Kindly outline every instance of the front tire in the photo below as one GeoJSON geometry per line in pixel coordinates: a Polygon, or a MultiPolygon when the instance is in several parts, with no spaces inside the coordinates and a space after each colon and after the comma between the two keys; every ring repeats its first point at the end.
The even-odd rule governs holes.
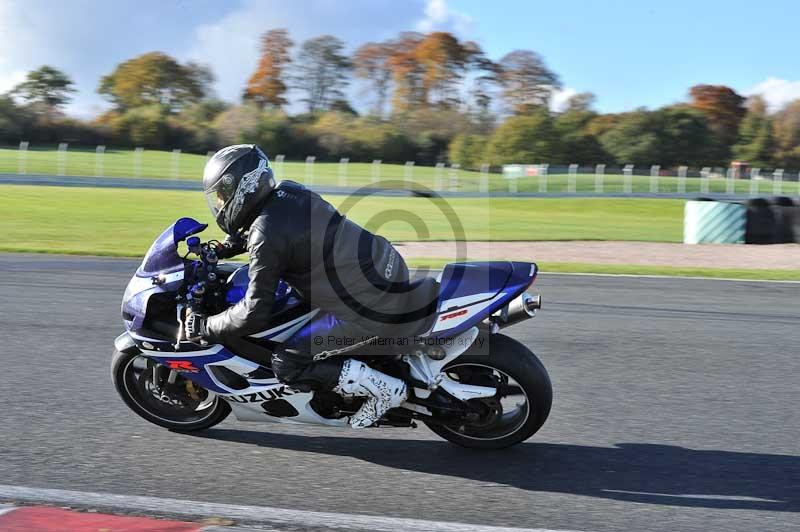
{"type": "MultiPolygon", "coordinates": [[[[504,412],[502,406],[495,416],[494,422],[472,425],[461,423],[425,423],[433,432],[452,443],[468,448],[485,450],[506,448],[528,439],[542,427],[548,417],[552,403],[552,388],[548,373],[538,357],[521,343],[507,336],[499,334],[482,334],[482,338],[488,343],[488,352],[475,344],[466,352],[444,367],[444,373],[460,374],[466,378],[471,375],[473,380],[464,382],[480,385],[489,384],[476,379],[505,379],[517,383],[512,387],[516,390],[515,394],[525,398],[526,407],[518,412],[504,412]]],[[[502,392],[490,400],[474,399],[470,401],[484,401],[496,411],[500,403],[502,392]]]]}
{"type": "Polygon", "coordinates": [[[207,429],[223,421],[230,414],[231,408],[223,399],[195,385],[179,374],[169,390],[164,391],[153,385],[153,368],[157,368],[154,373],[163,372],[163,376],[169,375],[169,369],[138,353],[123,353],[115,350],[112,360],[111,373],[116,390],[128,407],[145,420],[176,432],[193,432],[207,429]]]}

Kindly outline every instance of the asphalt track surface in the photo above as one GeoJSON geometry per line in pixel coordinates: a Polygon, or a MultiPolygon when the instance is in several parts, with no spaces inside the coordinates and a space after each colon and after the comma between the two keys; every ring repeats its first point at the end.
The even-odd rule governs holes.
{"type": "MultiPolygon", "coordinates": [[[[186,190],[197,191],[201,189],[200,180],[146,178],[67,176],[0,174],[0,184],[73,187],[174,190],[186,190]]],[[[641,192],[631,193],[609,192],[605,193],[587,192],[568,193],[562,192],[517,192],[495,191],[487,193],[475,191],[435,191],[438,196],[447,197],[550,198],[650,198],[673,199],[694,199],[700,196],[735,201],[741,201],[760,195],[712,193],[657,193],[641,192]]],[[[321,194],[396,196],[413,196],[421,194],[411,189],[325,186],[312,186],[313,190],[321,194]]]]}
{"type": "Polygon", "coordinates": [[[545,302],[538,317],[508,331],[537,352],[551,373],[555,394],[553,410],[544,428],[527,443],[499,452],[470,452],[444,442],[424,428],[353,431],[229,422],[196,436],[174,434],[149,424],[131,413],[117,397],[108,375],[113,338],[120,332],[119,302],[135,261],[0,254],[0,484],[239,504],[521,527],[590,531],[755,530],[797,530],[800,520],[800,284],[542,275],[536,285],[545,302]]]}

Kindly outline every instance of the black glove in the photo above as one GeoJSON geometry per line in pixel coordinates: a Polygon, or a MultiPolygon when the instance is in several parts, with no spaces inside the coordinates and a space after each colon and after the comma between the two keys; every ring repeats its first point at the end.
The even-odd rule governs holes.
{"type": "Polygon", "coordinates": [[[185,335],[187,339],[193,342],[197,342],[208,336],[208,332],[206,326],[206,316],[196,313],[191,313],[186,317],[185,326],[185,335]]]}
{"type": "Polygon", "coordinates": [[[243,253],[247,250],[247,240],[238,234],[233,236],[228,235],[225,239],[216,249],[217,256],[221,259],[227,259],[243,253]]]}

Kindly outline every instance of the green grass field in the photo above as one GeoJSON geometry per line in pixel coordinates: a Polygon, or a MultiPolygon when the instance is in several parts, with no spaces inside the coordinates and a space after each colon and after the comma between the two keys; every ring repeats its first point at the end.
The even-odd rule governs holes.
{"type": "MultiPolygon", "coordinates": [[[[377,180],[409,180],[420,185],[437,190],[478,191],[484,185],[491,191],[516,190],[520,192],[540,192],[563,193],[571,190],[568,176],[562,174],[539,177],[524,177],[517,181],[504,179],[500,174],[482,175],[478,172],[419,166],[407,168],[403,165],[391,164],[350,163],[345,166],[338,163],[307,163],[287,161],[273,164],[279,178],[293,179],[311,185],[366,186],[377,180]]],[[[184,153],[177,155],[164,151],[145,150],[138,157],[133,150],[107,150],[101,158],[92,150],[72,148],[60,155],[56,149],[30,149],[22,155],[14,148],[0,149],[0,173],[12,174],[21,173],[49,175],[199,179],[208,156],[184,153]]],[[[729,184],[723,179],[709,179],[706,186],[709,192],[723,192],[800,195],[800,187],[797,181],[778,183],[766,179],[757,181],[737,180],[729,184]]],[[[577,174],[574,185],[577,192],[624,193],[627,189],[624,175],[606,174],[600,183],[594,174],[577,174]]],[[[681,192],[680,181],[677,177],[659,177],[657,183],[647,176],[631,176],[629,185],[631,192],[681,192]]],[[[685,193],[703,194],[701,179],[690,178],[685,181],[685,193]]]]}
{"type": "MultiPolygon", "coordinates": [[[[678,200],[604,199],[486,199],[461,198],[449,200],[444,204],[435,204],[424,198],[366,197],[348,209],[344,196],[329,196],[329,200],[343,209],[353,220],[394,240],[453,240],[454,234],[449,219],[440,211],[440,206],[452,208],[464,230],[463,237],[469,240],[623,240],[677,242],[681,240],[683,202],[678,200]],[[420,223],[424,230],[417,234],[420,223]]],[[[116,189],[43,187],[0,185],[0,195],[4,200],[3,213],[0,219],[0,251],[21,251],[128,256],[141,256],[159,233],[179,216],[190,216],[202,221],[209,221],[210,216],[201,193],[192,192],[116,189]]],[[[203,236],[221,238],[220,230],[213,225],[203,236]]]]}
{"type": "MultiPolygon", "coordinates": [[[[367,197],[348,207],[349,200],[343,196],[328,196],[329,201],[346,210],[349,217],[393,240],[453,240],[453,230],[439,206],[452,208],[457,213],[466,239],[503,241],[524,240],[620,240],[677,242],[681,241],[683,200],[619,199],[481,199],[461,198],[449,200],[443,206],[422,198],[367,197]],[[421,220],[428,231],[418,235],[414,225],[421,220]],[[383,223],[385,216],[395,221],[383,223]]],[[[0,251],[141,257],[158,234],[179,216],[190,216],[202,221],[209,221],[209,214],[201,194],[194,192],[1,185],[0,195],[4,200],[3,214],[0,218],[0,251]]],[[[800,271],[774,270],[744,270],[565,263],[541,263],[542,271],[593,273],[693,276],[754,279],[800,280],[800,271]]],[[[445,259],[412,259],[411,265],[441,266],[445,259]]],[[[202,238],[222,238],[222,232],[212,224],[202,238]]]]}

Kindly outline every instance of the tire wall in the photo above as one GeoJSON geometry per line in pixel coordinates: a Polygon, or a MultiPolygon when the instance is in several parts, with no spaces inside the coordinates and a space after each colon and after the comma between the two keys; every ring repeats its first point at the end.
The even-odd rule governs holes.
{"type": "Polygon", "coordinates": [[[743,204],[734,202],[716,201],[705,199],[686,202],[684,221],[684,242],[693,244],[716,243],[776,244],[787,243],[800,243],[800,206],[789,197],[778,197],[770,199],[753,198],[743,204]]]}
{"type": "Polygon", "coordinates": [[[795,204],[790,198],[778,197],[769,200],[761,198],[752,199],[747,201],[747,219],[746,244],[771,244],[800,243],[800,205],[795,204]]]}
{"type": "Polygon", "coordinates": [[[705,244],[709,243],[726,244],[745,243],[745,238],[747,209],[741,204],[712,201],[688,201],[685,206],[684,225],[684,243],[693,244],[705,244]]]}

